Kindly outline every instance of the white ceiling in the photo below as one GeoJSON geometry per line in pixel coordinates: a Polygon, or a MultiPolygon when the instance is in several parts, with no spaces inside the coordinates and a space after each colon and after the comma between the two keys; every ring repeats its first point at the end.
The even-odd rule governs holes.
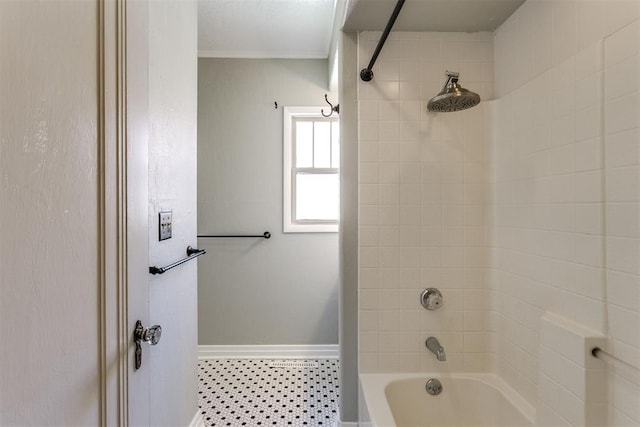
{"type": "MultiPolygon", "coordinates": [[[[466,32],[493,31],[503,23],[525,0],[406,0],[392,30],[399,31],[425,31],[466,32]]],[[[352,0],[348,2],[344,29],[348,31],[363,30],[383,30],[387,23],[398,0],[352,0]]]]}
{"type": "MultiPolygon", "coordinates": [[[[199,56],[204,57],[249,58],[328,58],[336,19],[337,28],[343,27],[346,31],[372,30],[383,30],[398,0],[199,0],[199,56]]],[[[397,31],[462,31],[466,32],[493,31],[513,13],[525,0],[406,0],[393,29],[397,31]]]]}
{"type": "Polygon", "coordinates": [[[328,58],[333,27],[335,0],[199,0],[198,41],[199,57],[250,58],[328,58]]]}

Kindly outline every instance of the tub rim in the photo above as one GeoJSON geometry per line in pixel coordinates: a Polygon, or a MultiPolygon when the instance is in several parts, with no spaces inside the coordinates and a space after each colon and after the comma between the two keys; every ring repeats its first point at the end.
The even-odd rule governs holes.
{"type": "Polygon", "coordinates": [[[360,384],[369,417],[373,426],[378,427],[397,427],[385,394],[386,387],[396,381],[416,379],[422,379],[426,382],[430,378],[466,379],[479,381],[498,390],[503,396],[508,401],[530,421],[531,425],[535,425],[536,409],[512,387],[496,374],[490,373],[455,373],[422,372],[418,373],[365,373],[359,374],[360,384]]]}

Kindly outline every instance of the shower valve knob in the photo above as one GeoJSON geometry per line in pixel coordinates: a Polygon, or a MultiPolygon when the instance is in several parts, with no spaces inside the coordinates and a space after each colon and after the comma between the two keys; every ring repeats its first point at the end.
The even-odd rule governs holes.
{"type": "Polygon", "coordinates": [[[438,289],[434,288],[426,288],[422,293],[420,299],[421,304],[425,309],[430,310],[435,310],[441,307],[443,303],[443,298],[442,294],[438,289]]]}

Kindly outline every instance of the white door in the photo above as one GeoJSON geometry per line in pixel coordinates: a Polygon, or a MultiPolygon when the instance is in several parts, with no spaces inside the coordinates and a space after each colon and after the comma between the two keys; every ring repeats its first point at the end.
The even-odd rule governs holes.
{"type": "Polygon", "coordinates": [[[150,374],[149,353],[154,350],[148,343],[141,343],[142,365],[137,369],[133,335],[138,320],[145,327],[151,326],[149,317],[148,202],[148,2],[144,0],[104,0],[100,2],[103,36],[101,40],[101,81],[103,132],[101,163],[102,175],[101,201],[102,205],[104,287],[103,310],[103,368],[105,379],[104,425],[137,426],[149,426],[150,374]]]}
{"type": "Polygon", "coordinates": [[[0,426],[90,426],[103,424],[109,407],[117,407],[102,390],[114,386],[118,379],[117,369],[112,369],[114,383],[101,373],[103,367],[112,366],[118,355],[102,351],[102,343],[109,342],[101,317],[105,312],[103,289],[113,277],[105,277],[102,261],[101,210],[99,200],[102,150],[100,96],[99,36],[104,25],[98,18],[102,2],[98,0],[64,1],[0,1],[0,426]]]}
{"type": "Polygon", "coordinates": [[[193,2],[153,2],[177,8],[164,11],[165,20],[156,19],[156,36],[150,37],[150,0],[0,0],[0,426],[21,425],[54,426],[131,426],[188,425],[197,410],[195,367],[196,363],[196,262],[169,273],[167,282],[150,282],[149,267],[148,161],[149,111],[158,111],[157,102],[149,103],[149,75],[154,76],[156,92],[167,82],[181,82],[166,99],[165,111],[174,111],[176,98],[182,99],[180,120],[170,114],[163,133],[180,150],[181,162],[174,170],[181,171],[181,186],[173,186],[183,204],[172,203],[183,224],[155,262],[162,266],[183,256],[186,245],[195,245],[195,155],[197,3],[193,2]],[[156,347],[143,343],[141,369],[135,370],[133,333],[137,319],[147,327],[159,322],[165,328],[165,335],[156,347]],[[168,64],[182,67],[179,72],[150,74],[149,40],[155,41],[155,54],[168,64]],[[150,290],[163,291],[171,303],[171,317],[150,312],[150,290]],[[192,176],[191,202],[184,202],[185,175],[192,176]],[[177,43],[166,35],[172,31],[184,37],[177,43]],[[184,54],[165,57],[164,50],[184,54]],[[152,376],[151,367],[161,374],[152,376]]]}
{"type": "MultiPolygon", "coordinates": [[[[137,319],[149,325],[148,289],[147,144],[147,1],[138,0],[0,1],[0,261],[0,425],[81,426],[149,426],[149,363],[135,371],[132,332],[137,319]]],[[[146,347],[144,357],[154,350],[146,347]]]]}
{"type": "MultiPolygon", "coordinates": [[[[149,246],[148,185],[148,140],[149,132],[148,97],[148,40],[149,36],[148,23],[148,2],[139,0],[126,0],[126,161],[126,193],[127,277],[127,304],[129,335],[132,336],[137,320],[141,321],[145,328],[152,327],[149,312],[149,246]]],[[[138,370],[133,362],[135,358],[135,346],[129,349],[128,402],[129,426],[148,426],[150,418],[150,373],[149,353],[155,349],[148,343],[142,342],[141,366],[138,370]]]]}
{"type": "Polygon", "coordinates": [[[102,0],[115,6],[115,32],[110,39],[114,45],[105,50],[106,58],[113,61],[114,75],[104,81],[114,87],[105,98],[109,111],[114,111],[114,137],[105,141],[116,144],[109,153],[114,159],[105,193],[116,189],[113,206],[108,205],[106,218],[110,218],[112,208],[118,223],[113,225],[113,252],[107,254],[120,263],[115,270],[122,280],[116,280],[118,294],[127,298],[115,300],[116,324],[120,358],[118,372],[120,376],[118,400],[123,408],[119,412],[124,425],[136,426],[161,425],[188,425],[197,410],[195,367],[196,361],[196,261],[192,261],[160,277],[149,275],[149,264],[163,266],[184,257],[188,245],[196,246],[195,189],[195,171],[190,169],[195,162],[196,72],[196,2],[156,2],[145,0],[102,0]],[[178,224],[171,240],[160,243],[150,231],[150,224],[154,227],[159,197],[175,211],[174,216],[178,224]],[[147,328],[159,322],[165,333],[156,347],[142,342],[141,369],[135,369],[135,347],[131,338],[138,319],[147,328]],[[171,147],[172,162],[158,162],[158,147],[171,147]],[[157,186],[157,180],[171,185],[157,186]],[[180,33],[167,40],[172,32],[180,33]]]}

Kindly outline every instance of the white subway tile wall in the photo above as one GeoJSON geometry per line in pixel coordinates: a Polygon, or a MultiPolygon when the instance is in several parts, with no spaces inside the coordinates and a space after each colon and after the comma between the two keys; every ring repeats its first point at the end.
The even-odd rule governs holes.
{"type": "MultiPolygon", "coordinates": [[[[493,33],[427,33],[393,32],[385,45],[374,69],[375,76],[372,82],[359,82],[360,154],[359,158],[360,222],[360,365],[362,372],[451,371],[486,371],[488,350],[486,320],[487,296],[485,289],[486,249],[486,151],[484,106],[451,115],[427,113],[426,101],[440,92],[444,83],[446,70],[459,71],[461,85],[479,93],[485,101],[493,98],[493,33]],[[426,311],[419,303],[420,292],[427,287],[440,287],[445,299],[444,308],[438,311],[426,311]],[[436,336],[447,350],[447,362],[439,362],[426,348],[424,342],[431,335],[436,336]]],[[[362,68],[366,67],[380,35],[379,31],[359,34],[359,62],[362,68]]]]}
{"type": "Polygon", "coordinates": [[[606,337],[601,333],[564,317],[548,312],[543,315],[540,324],[540,333],[538,383],[538,407],[537,418],[539,426],[552,426],[551,421],[559,418],[565,420],[567,425],[580,426],[607,426],[607,405],[608,397],[606,364],[602,361],[593,358],[591,351],[595,347],[606,347],[606,337]]]}
{"type": "MultiPolygon", "coordinates": [[[[605,41],[604,74],[605,160],[605,203],[607,310],[611,352],[640,367],[640,154],[640,21],[636,20],[611,34],[605,41]]],[[[614,371],[611,388],[611,399],[614,403],[613,420],[614,425],[631,425],[640,423],[640,378],[630,378],[626,372],[614,371]]],[[[625,23],[629,16],[639,16],[640,4],[636,8],[626,4],[627,10],[621,9],[615,18],[625,23]],[[630,15],[624,16],[623,11],[630,15]]]]}
{"type": "MultiPolygon", "coordinates": [[[[640,1],[529,0],[495,33],[496,83],[495,137],[490,148],[489,271],[490,365],[496,371],[533,403],[540,388],[551,391],[557,404],[538,402],[541,425],[590,425],[601,422],[598,406],[584,406],[585,398],[568,377],[537,375],[537,371],[566,373],[575,365],[557,366],[562,357],[552,357],[554,366],[549,366],[549,356],[558,352],[540,345],[538,317],[547,309],[608,335],[608,351],[636,365],[640,364],[640,167],[638,128],[640,124],[640,1]],[[534,68],[525,70],[521,64],[535,63],[534,68]],[[540,28],[550,29],[549,35],[538,33],[540,28]],[[541,369],[522,369],[528,363],[541,369]],[[539,64],[536,57],[548,60],[539,64]],[[538,352],[547,358],[539,361],[538,352]],[[550,50],[551,56],[541,54],[550,50]]],[[[613,369],[600,386],[609,386],[609,425],[639,425],[640,411],[625,401],[640,401],[640,379],[625,378],[613,369]]]]}
{"type": "MultiPolygon", "coordinates": [[[[362,372],[443,371],[495,371],[535,406],[540,386],[557,396],[561,405],[540,404],[547,425],[578,425],[597,405],[580,412],[584,401],[570,378],[538,377],[541,369],[540,318],[549,310],[608,336],[607,348],[621,358],[640,366],[640,0],[528,0],[494,33],[392,32],[374,68],[374,80],[358,83],[360,203],[360,368],[362,372]],[[461,85],[481,94],[480,107],[452,114],[430,114],[425,103],[442,89],[445,70],[461,71],[461,85]],[[419,293],[426,287],[440,287],[446,300],[442,310],[427,313],[419,304],[419,293]],[[439,362],[423,345],[429,335],[437,336],[447,351],[447,362],[439,362]]],[[[607,374],[610,425],[640,425],[639,383],[611,369],[607,374]]],[[[377,32],[359,33],[359,64],[364,69],[381,33],[377,32]]]]}

